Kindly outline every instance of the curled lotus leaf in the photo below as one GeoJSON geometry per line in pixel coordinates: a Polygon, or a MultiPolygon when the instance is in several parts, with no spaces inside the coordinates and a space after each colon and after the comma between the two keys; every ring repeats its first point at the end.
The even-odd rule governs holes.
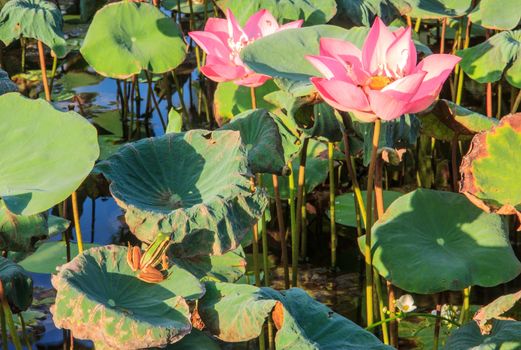
{"type": "Polygon", "coordinates": [[[194,130],[184,133],[170,133],[160,137],[144,139],[124,146],[115,154],[97,166],[111,182],[110,189],[113,196],[121,207],[126,210],[125,219],[131,230],[141,241],[152,242],[159,233],[170,234],[177,256],[220,255],[236,248],[247,231],[260,217],[267,203],[267,198],[261,190],[251,191],[246,150],[237,131],[217,131],[194,130]]]}
{"type": "Polygon", "coordinates": [[[144,69],[157,74],[166,72],[175,68],[184,61],[186,54],[186,44],[176,23],[151,4],[141,2],[123,1],[107,5],[97,12],[90,26],[80,51],[85,59],[99,74],[109,77],[123,79],[139,73],[144,69]]]}
{"type": "Polygon", "coordinates": [[[18,87],[9,77],[7,72],[6,72],[2,69],[0,69],[0,95],[10,92],[17,92],[19,91],[18,87]]]}
{"type": "Polygon", "coordinates": [[[11,0],[4,5],[0,13],[0,40],[9,45],[12,41],[22,37],[36,39],[42,42],[52,49],[58,57],[62,57],[66,55],[67,51],[66,42],[62,31],[63,21],[61,12],[53,2],[42,0],[11,0]]]}
{"type": "Polygon", "coordinates": [[[493,320],[492,330],[490,334],[481,334],[479,327],[475,322],[471,322],[454,331],[448,339],[445,345],[445,350],[459,350],[482,349],[512,350],[521,348],[521,339],[519,335],[521,334],[521,322],[505,320],[493,320]]]}
{"type": "Polygon", "coordinates": [[[494,0],[481,0],[476,6],[470,14],[469,17],[473,24],[479,25],[489,29],[502,30],[510,30],[515,28],[521,22],[521,13],[519,10],[519,2],[516,0],[504,0],[501,2],[501,6],[496,6],[499,4],[494,0]]]}
{"type": "Polygon", "coordinates": [[[199,290],[199,294],[204,291],[196,278],[189,274],[174,270],[170,270],[171,275],[160,283],[147,283],[137,278],[126,261],[127,248],[111,245],[105,247],[91,248],[61,267],[59,273],[52,277],[52,283],[57,292],[55,303],[51,308],[54,322],[58,328],[71,329],[77,338],[88,339],[114,349],[139,349],[157,346],[162,347],[178,341],[191,331],[190,314],[188,305],[184,297],[188,289],[192,289],[189,295],[195,290],[199,290]]]}
{"type": "Polygon", "coordinates": [[[473,138],[469,152],[463,158],[460,169],[462,177],[460,184],[460,191],[464,194],[476,205],[487,212],[493,212],[506,215],[515,214],[521,218],[521,169],[521,158],[518,153],[521,148],[521,113],[504,116],[498,125],[494,127],[489,131],[478,134],[473,138]]]}
{"type": "Polygon", "coordinates": [[[0,96],[0,113],[1,117],[0,132],[3,136],[0,142],[0,147],[3,152],[0,161],[0,196],[9,210],[18,215],[32,215],[46,210],[65,199],[76,190],[92,169],[99,154],[96,129],[85,118],[74,112],[62,112],[57,110],[49,103],[41,99],[35,100],[28,99],[17,93],[8,93],[0,96]]]}
{"type": "Polygon", "coordinates": [[[477,311],[473,318],[473,319],[478,325],[482,334],[489,334],[492,327],[488,322],[496,318],[499,319],[502,315],[514,307],[514,306],[521,298],[521,291],[518,292],[510,294],[503,295],[499,297],[487,305],[484,306],[477,311]]]}
{"type": "Polygon", "coordinates": [[[208,330],[221,340],[235,342],[253,339],[259,335],[267,318],[271,314],[278,331],[275,337],[276,348],[283,350],[297,349],[308,350],[329,350],[344,349],[349,350],[362,349],[392,349],[382,343],[372,334],[313,299],[303,290],[296,288],[281,292],[268,288],[260,288],[248,285],[241,285],[225,283],[206,283],[207,292],[199,304],[199,313],[208,330]]]}
{"type": "MultiPolygon", "coordinates": [[[[521,264],[517,259],[510,244],[502,219],[499,215],[486,213],[470,203],[465,196],[457,193],[420,189],[397,198],[374,225],[372,244],[373,263],[381,275],[395,285],[407,291],[422,294],[428,294],[451,290],[459,290],[474,285],[489,287],[510,281],[521,273],[521,264]]],[[[363,246],[365,239],[365,234],[358,242],[363,246]]]]}
{"type": "Polygon", "coordinates": [[[448,141],[452,141],[456,136],[459,140],[469,138],[477,133],[489,130],[498,123],[497,119],[488,117],[476,112],[467,109],[448,100],[440,99],[434,103],[432,107],[425,111],[417,114],[422,124],[421,130],[425,134],[439,140],[448,141]]]}
{"type": "Polygon", "coordinates": [[[272,116],[269,112],[263,109],[257,109],[244,112],[234,117],[230,123],[224,125],[220,130],[234,130],[240,132],[241,138],[247,149],[249,166],[253,174],[262,173],[268,173],[281,175],[285,166],[284,152],[280,133],[277,125],[272,116]]]}
{"type": "Polygon", "coordinates": [[[258,11],[264,9],[270,11],[279,23],[283,23],[296,20],[301,19],[308,25],[314,25],[326,23],[336,14],[337,6],[335,0],[250,0],[246,3],[242,0],[218,0],[217,4],[221,10],[230,9],[235,15],[240,23],[244,25],[249,17],[258,11]]]}
{"type": "Polygon", "coordinates": [[[504,31],[494,35],[484,42],[464,50],[458,51],[458,55],[462,58],[460,65],[464,72],[472,78],[480,83],[497,82],[504,74],[507,81],[512,85],[521,89],[521,30],[504,31]]]}
{"type": "Polygon", "coordinates": [[[4,292],[4,297],[6,297],[9,304],[14,312],[18,312],[26,310],[32,304],[33,296],[33,283],[32,279],[23,267],[3,257],[0,257],[0,279],[2,283],[4,292]]]}

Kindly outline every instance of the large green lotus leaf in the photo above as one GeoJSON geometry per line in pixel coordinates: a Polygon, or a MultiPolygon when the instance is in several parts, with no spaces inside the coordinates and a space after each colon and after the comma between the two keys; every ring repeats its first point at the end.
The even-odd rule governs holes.
{"type": "Polygon", "coordinates": [[[318,25],[310,27],[284,30],[260,39],[245,47],[241,52],[241,56],[244,62],[254,71],[274,77],[284,78],[292,80],[299,80],[308,81],[310,77],[320,75],[318,71],[306,60],[305,55],[317,55],[319,52],[319,46],[320,38],[336,38],[350,41],[361,47],[367,34],[367,28],[359,27],[347,30],[336,26],[328,25],[318,25]]]}
{"type": "Polygon", "coordinates": [[[481,334],[480,330],[475,322],[468,323],[459,329],[453,332],[449,338],[445,346],[445,350],[460,350],[481,349],[486,350],[490,349],[499,350],[515,350],[521,348],[521,322],[502,320],[494,320],[491,334],[481,334]]]}
{"type": "Polygon", "coordinates": [[[267,203],[267,199],[262,191],[251,192],[246,150],[237,131],[216,131],[194,130],[184,133],[170,133],[160,137],[144,139],[124,146],[115,154],[97,166],[111,182],[110,190],[119,205],[126,210],[125,219],[131,230],[142,241],[152,242],[158,233],[169,234],[176,245],[178,256],[219,255],[236,248],[248,230],[260,217],[267,203]]]}
{"type": "Polygon", "coordinates": [[[278,331],[275,338],[276,349],[283,350],[299,349],[304,350],[330,350],[343,349],[347,350],[366,349],[393,349],[392,347],[385,345],[375,336],[348,319],[334,312],[329,308],[313,299],[304,290],[293,288],[281,293],[265,288],[276,299],[283,304],[282,321],[282,326],[278,331]]]}
{"type": "Polygon", "coordinates": [[[472,0],[466,0],[409,0],[399,1],[393,0],[394,3],[404,12],[409,16],[414,18],[431,19],[440,19],[446,17],[459,17],[464,15],[471,10],[472,0]]]}
{"type": "Polygon", "coordinates": [[[270,314],[276,302],[260,288],[254,286],[243,284],[220,283],[206,282],[206,295],[199,301],[198,310],[200,315],[210,333],[223,341],[232,342],[238,342],[250,340],[259,336],[266,319],[270,314]]]}
{"type": "Polygon", "coordinates": [[[421,129],[422,133],[440,140],[447,141],[453,141],[456,133],[459,139],[468,139],[473,135],[480,132],[489,130],[498,123],[497,119],[488,117],[458,105],[451,101],[440,99],[429,109],[417,115],[421,122],[421,129]]]}
{"type": "Polygon", "coordinates": [[[249,166],[253,174],[262,173],[268,173],[282,175],[285,164],[284,153],[281,136],[277,125],[273,118],[267,110],[261,109],[256,109],[244,112],[234,117],[230,123],[224,125],[220,130],[234,130],[240,132],[241,138],[247,149],[249,166]]]}
{"type": "MultiPolygon", "coordinates": [[[[238,85],[231,82],[223,82],[218,84],[214,96],[214,114],[219,124],[222,125],[231,120],[234,116],[246,111],[252,109],[251,93],[250,88],[238,85]]],[[[264,96],[278,89],[276,85],[272,80],[269,80],[260,87],[255,88],[255,92],[257,107],[271,111],[276,107],[264,99],[264,96]]]]}
{"type": "Polygon", "coordinates": [[[246,24],[247,19],[256,12],[262,9],[266,9],[272,13],[279,23],[283,23],[300,19],[303,19],[306,24],[311,25],[322,24],[326,23],[335,15],[337,6],[335,0],[250,0],[246,2],[242,0],[217,0],[217,5],[224,11],[229,8],[234,14],[242,25],[246,24]]]}
{"type": "MultiPolygon", "coordinates": [[[[49,274],[56,273],[58,267],[68,262],[66,252],[67,251],[66,242],[62,241],[47,241],[38,245],[36,251],[24,259],[19,262],[19,265],[26,269],[28,271],[35,273],[49,274]]],[[[78,247],[76,243],[70,242],[70,253],[72,257],[78,255],[78,247]]],[[[84,243],[84,249],[87,249],[98,246],[97,244],[84,243]]]]}
{"type": "Polygon", "coordinates": [[[517,214],[521,219],[521,180],[521,158],[518,153],[521,146],[521,113],[506,116],[501,119],[499,124],[487,132],[478,134],[473,138],[469,152],[463,159],[460,169],[462,180],[460,184],[460,192],[464,193],[474,204],[488,212],[496,212],[500,214],[517,214]]]}
{"type": "MultiPolygon", "coordinates": [[[[389,162],[396,164],[401,160],[398,151],[415,145],[420,134],[421,122],[413,115],[406,114],[397,119],[382,123],[382,129],[380,135],[378,150],[379,154],[386,150],[389,158],[389,162]]],[[[370,162],[372,146],[373,131],[374,127],[373,123],[369,123],[354,121],[353,127],[357,133],[364,140],[363,149],[363,159],[364,165],[368,166],[370,162]]]]}
{"type": "MultiPolygon", "coordinates": [[[[309,143],[306,162],[305,173],[305,181],[304,185],[306,193],[309,193],[326,180],[328,172],[328,163],[327,156],[324,157],[324,153],[327,152],[327,146],[322,142],[311,139],[309,143]]],[[[296,187],[300,163],[299,157],[292,160],[292,174],[288,176],[279,176],[279,190],[281,199],[290,199],[289,186],[289,176],[293,176],[295,183],[295,196],[296,194],[296,187]]],[[[262,176],[263,185],[267,190],[268,194],[271,198],[275,198],[272,176],[264,174],[262,176]]]]}
{"type": "Polygon", "coordinates": [[[7,72],[6,72],[2,69],[0,69],[0,95],[10,92],[19,92],[18,87],[9,77],[7,72]]]}
{"type": "Polygon", "coordinates": [[[51,309],[56,327],[70,329],[79,339],[89,339],[115,349],[137,349],[158,346],[164,346],[170,343],[174,343],[190,332],[191,328],[189,308],[183,296],[178,293],[179,289],[185,292],[187,288],[203,290],[197,279],[189,274],[177,275],[174,270],[171,276],[160,283],[146,283],[137,278],[126,261],[127,248],[112,245],[104,247],[91,248],[61,267],[59,273],[52,277],[52,283],[57,292],[55,303],[51,309]]]}
{"type": "Polygon", "coordinates": [[[505,76],[510,84],[521,89],[521,78],[519,74],[521,62],[521,54],[521,30],[515,31],[506,31],[498,33],[482,43],[464,50],[458,51],[458,55],[463,58],[460,63],[463,70],[473,79],[481,83],[495,82],[500,79],[508,65],[512,64],[512,66],[506,70],[505,76]]]}
{"type": "Polygon", "coordinates": [[[37,39],[41,41],[53,50],[58,57],[63,57],[67,53],[66,42],[62,31],[63,21],[61,13],[57,6],[53,2],[41,0],[12,0],[7,2],[0,12],[0,38],[7,46],[13,41],[21,37],[37,39]]]}
{"type": "Polygon", "coordinates": [[[81,183],[90,172],[99,154],[96,129],[84,118],[75,112],[61,112],[45,101],[28,99],[17,93],[9,93],[0,96],[0,113],[1,117],[0,132],[3,136],[0,141],[0,147],[3,152],[0,161],[0,195],[11,212],[24,215],[30,215],[44,211],[67,198],[81,183]]]}
{"type": "Polygon", "coordinates": [[[491,29],[500,30],[510,30],[515,28],[519,23],[521,19],[521,13],[519,10],[519,0],[502,0],[499,7],[498,2],[494,0],[481,0],[470,14],[469,16],[471,21],[475,24],[491,29]]]}
{"type": "MultiPolygon", "coordinates": [[[[187,350],[191,349],[196,350],[220,350],[221,348],[218,343],[209,336],[202,332],[196,329],[192,329],[191,333],[182,338],[179,342],[170,345],[162,349],[169,350],[187,350]]],[[[161,348],[157,348],[157,350],[161,350],[161,348]]]]}
{"type": "Polygon", "coordinates": [[[172,70],[185,60],[186,52],[186,45],[181,32],[175,22],[163,14],[159,9],[147,3],[124,1],[107,5],[97,12],[90,26],[80,51],[88,63],[99,73],[105,76],[122,79],[127,78],[144,70],[158,74],[172,70]]]}
{"type": "MultiPolygon", "coordinates": [[[[400,12],[393,2],[397,2],[390,0],[337,0],[338,8],[337,14],[333,20],[336,20],[344,26],[348,23],[348,27],[357,26],[362,26],[371,27],[376,16],[380,17],[385,23],[390,23],[396,18],[400,16],[400,12]]],[[[409,10],[406,6],[402,11],[409,10]]]]}
{"type": "Polygon", "coordinates": [[[380,342],[375,336],[308,296],[305,291],[295,288],[282,292],[269,288],[259,288],[248,285],[221,283],[206,283],[206,295],[199,301],[199,312],[209,331],[222,340],[235,342],[253,339],[259,335],[268,316],[273,312],[273,317],[278,328],[275,340],[276,348],[281,350],[298,349],[306,350],[361,349],[392,349],[380,342]]]}
{"type": "Polygon", "coordinates": [[[246,271],[246,259],[242,246],[225,254],[217,256],[200,256],[184,258],[175,258],[175,245],[174,247],[174,256],[171,258],[175,264],[188,271],[201,280],[208,281],[234,282],[243,276],[246,271]]]}
{"type": "Polygon", "coordinates": [[[33,296],[33,282],[30,276],[21,266],[3,257],[0,257],[0,279],[2,283],[4,291],[4,296],[6,296],[10,306],[14,312],[24,311],[32,304],[33,296]]]}
{"type": "MultiPolygon", "coordinates": [[[[355,198],[354,193],[350,192],[335,197],[335,222],[342,225],[352,227],[357,227],[356,213],[355,208],[355,198]]],[[[384,208],[388,208],[396,199],[404,194],[399,192],[393,191],[383,191],[384,208]]],[[[362,191],[362,196],[365,207],[366,195],[367,197],[366,191],[362,191]]],[[[362,228],[365,228],[365,225],[362,220],[362,228]]],[[[326,213],[329,217],[330,213],[328,210],[326,213]]],[[[373,200],[373,211],[375,204],[373,200]]]]}
{"type": "Polygon", "coordinates": [[[189,14],[192,13],[201,13],[213,11],[213,2],[206,0],[163,0],[161,3],[163,7],[172,11],[176,11],[180,10],[181,13],[189,14]]]}
{"type": "MultiPolygon", "coordinates": [[[[418,189],[399,198],[390,205],[383,217],[376,222],[373,229],[372,249],[374,265],[382,276],[401,289],[414,293],[427,294],[450,290],[460,290],[466,287],[476,285],[489,287],[510,281],[521,272],[521,264],[516,258],[510,245],[507,232],[499,215],[486,213],[473,205],[462,194],[422,189],[418,189]]],[[[365,235],[358,242],[363,245],[365,235]]]]}

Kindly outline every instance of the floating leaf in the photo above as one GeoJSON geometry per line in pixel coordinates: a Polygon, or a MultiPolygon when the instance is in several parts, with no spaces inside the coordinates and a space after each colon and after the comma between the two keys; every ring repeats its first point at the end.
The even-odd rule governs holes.
{"type": "MultiPolygon", "coordinates": [[[[336,196],[335,201],[335,222],[339,224],[351,227],[357,227],[356,213],[355,208],[355,198],[354,193],[350,192],[340,195],[336,196]]],[[[393,191],[383,191],[384,208],[388,208],[396,199],[404,194],[399,192],[393,191]]],[[[366,191],[362,191],[362,196],[364,203],[365,208],[365,201],[367,196],[366,191]]],[[[362,228],[365,228],[363,221],[361,222],[362,228]]],[[[328,218],[330,214],[329,211],[327,211],[328,218]]],[[[373,200],[373,211],[375,204],[373,200]]]]}
{"type": "Polygon", "coordinates": [[[480,83],[496,82],[502,78],[504,72],[507,80],[510,84],[521,89],[521,74],[519,74],[521,69],[521,30],[515,31],[506,31],[496,34],[483,43],[464,50],[458,51],[458,55],[462,58],[460,65],[467,75],[480,83]]]}
{"type": "Polygon", "coordinates": [[[227,282],[234,282],[243,276],[246,271],[246,261],[244,252],[242,247],[240,247],[223,255],[215,256],[200,256],[185,258],[176,258],[174,254],[172,258],[173,262],[182,268],[188,271],[201,280],[206,281],[204,280],[227,282]]]}
{"type": "Polygon", "coordinates": [[[105,76],[121,79],[128,78],[145,70],[158,74],[172,70],[184,61],[186,54],[186,45],[181,32],[174,21],[151,4],[139,2],[124,1],[107,5],[97,12],[90,26],[80,51],[87,62],[99,73],[105,76]]]}
{"type": "Polygon", "coordinates": [[[499,7],[497,1],[491,0],[481,0],[469,15],[470,20],[475,24],[480,25],[488,29],[503,30],[510,30],[515,28],[521,21],[521,13],[519,10],[519,0],[503,0],[499,7]]]}
{"type": "Polygon", "coordinates": [[[432,19],[440,19],[446,17],[459,17],[465,15],[471,8],[472,3],[471,0],[445,0],[441,1],[437,0],[404,0],[403,2],[395,1],[398,7],[402,9],[401,12],[413,18],[432,19]]]}
{"type": "MultiPolygon", "coordinates": [[[[35,273],[48,274],[56,273],[58,267],[66,263],[67,263],[67,246],[66,242],[59,240],[61,241],[49,241],[39,244],[35,252],[19,262],[19,265],[26,269],[27,271],[35,273]]],[[[77,256],[79,252],[78,247],[76,243],[70,242],[69,246],[71,258],[77,256]]],[[[84,249],[87,249],[98,246],[97,244],[84,243],[84,249]]]]}
{"type": "MultiPolygon", "coordinates": [[[[426,294],[450,290],[457,290],[476,285],[489,287],[510,281],[521,272],[521,264],[517,259],[510,245],[507,232],[499,215],[485,213],[474,206],[461,194],[423,189],[418,189],[399,198],[391,204],[383,216],[374,224],[372,246],[374,265],[382,276],[398,287],[410,292],[426,294]]],[[[365,236],[358,241],[363,245],[365,236]]]]}
{"type": "Polygon", "coordinates": [[[249,0],[246,5],[243,0],[218,0],[217,5],[224,11],[229,8],[234,14],[243,26],[249,17],[259,10],[265,9],[271,12],[278,22],[283,23],[300,19],[303,19],[306,24],[310,25],[323,24],[328,22],[336,13],[336,4],[335,0],[249,0]]]}
{"type": "Polygon", "coordinates": [[[518,292],[501,296],[493,301],[487,305],[479,309],[477,313],[474,315],[473,319],[478,325],[482,334],[490,334],[491,325],[487,324],[490,319],[498,318],[513,307],[521,298],[521,291],[518,292]]]}
{"type": "Polygon", "coordinates": [[[202,288],[194,277],[187,273],[175,276],[176,272],[172,271],[172,276],[160,283],[146,283],[137,278],[126,261],[127,247],[110,246],[89,249],[61,267],[60,272],[52,278],[52,283],[57,292],[55,303],[51,308],[54,322],[57,327],[71,330],[78,339],[89,339],[115,349],[136,349],[167,345],[178,341],[191,331],[189,307],[179,290],[184,291],[188,288],[194,290],[202,288]]]}
{"type": "Polygon", "coordinates": [[[0,96],[0,115],[2,115],[0,147],[4,154],[0,159],[0,195],[10,211],[16,214],[30,215],[44,211],[67,198],[77,188],[90,172],[99,153],[96,137],[96,130],[85,118],[74,112],[60,112],[46,101],[28,99],[17,93],[9,93],[0,96]]]}
{"type": "Polygon", "coordinates": [[[489,349],[510,350],[519,349],[521,346],[521,339],[518,334],[521,334],[521,322],[512,321],[494,320],[491,335],[482,335],[479,328],[475,322],[468,323],[452,333],[447,342],[444,349],[449,350],[489,349]]]}
{"type": "Polygon", "coordinates": [[[11,0],[4,5],[0,13],[0,40],[9,45],[12,41],[22,37],[36,39],[42,42],[52,49],[58,57],[63,57],[67,54],[66,42],[62,31],[63,21],[61,13],[57,6],[52,2],[41,0],[11,0]]]}
{"type": "Polygon", "coordinates": [[[501,119],[499,124],[489,131],[478,134],[473,138],[469,152],[463,158],[460,169],[462,180],[460,184],[460,191],[468,197],[478,207],[488,212],[494,212],[505,215],[516,214],[521,218],[521,169],[521,158],[518,153],[521,148],[521,113],[506,116],[501,119]]]}
{"type": "Polygon", "coordinates": [[[221,130],[234,130],[240,132],[242,141],[245,145],[248,153],[248,162],[252,173],[268,173],[281,175],[285,166],[284,152],[281,138],[278,127],[272,116],[265,109],[256,109],[247,111],[235,116],[231,122],[221,127],[221,130]]]}
{"type": "Polygon", "coordinates": [[[27,272],[19,265],[3,257],[0,257],[0,279],[2,283],[5,297],[6,297],[9,304],[14,312],[24,311],[31,305],[33,297],[33,281],[27,272]]]}
{"type": "Polygon", "coordinates": [[[236,248],[250,227],[261,215],[267,201],[261,190],[251,194],[246,151],[242,144],[239,131],[215,131],[194,130],[184,133],[170,133],[160,137],[146,139],[125,145],[118,152],[97,166],[111,182],[110,190],[119,205],[126,210],[125,219],[131,230],[142,241],[152,242],[159,233],[170,234],[179,256],[212,255],[219,255],[236,248]]]}
{"type": "Polygon", "coordinates": [[[422,124],[421,129],[423,133],[439,140],[448,141],[453,141],[456,134],[458,135],[458,139],[466,139],[475,134],[480,132],[489,130],[498,123],[497,119],[488,117],[476,112],[467,109],[448,100],[440,99],[429,109],[421,113],[417,114],[422,124]]]}
{"type": "MultiPolygon", "coordinates": [[[[246,111],[252,109],[252,101],[250,88],[238,85],[231,82],[222,82],[217,85],[214,97],[214,112],[216,119],[220,125],[222,125],[231,120],[234,116],[246,111]]],[[[263,98],[266,95],[278,89],[274,82],[269,80],[260,87],[255,88],[255,92],[257,107],[270,111],[274,110],[274,106],[263,98]]]]}

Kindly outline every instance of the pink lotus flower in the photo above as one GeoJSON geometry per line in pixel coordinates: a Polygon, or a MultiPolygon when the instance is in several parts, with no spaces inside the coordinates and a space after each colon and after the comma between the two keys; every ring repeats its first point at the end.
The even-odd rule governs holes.
{"type": "Polygon", "coordinates": [[[324,77],[311,77],[312,82],[324,100],[333,107],[343,111],[353,112],[358,119],[365,122],[372,122],[378,118],[389,121],[398,118],[403,114],[420,112],[430,106],[438,96],[445,81],[461,58],[448,54],[433,54],[427,57],[417,65],[417,56],[415,47],[411,37],[411,28],[402,28],[392,33],[380,19],[376,18],[361,51],[352,43],[336,39],[324,38],[320,39],[320,55],[305,57],[324,77]]]}
{"type": "Polygon", "coordinates": [[[240,51],[246,46],[250,44],[257,39],[285,29],[301,27],[303,20],[291,22],[281,26],[269,11],[265,10],[261,10],[250,17],[242,29],[230,9],[226,11],[226,19],[210,18],[206,23],[204,31],[189,32],[190,37],[207,53],[206,65],[201,68],[201,72],[210,79],[219,82],[232,81],[236,84],[251,87],[258,87],[271,78],[270,76],[255,73],[244,64],[240,57],[240,51]]]}

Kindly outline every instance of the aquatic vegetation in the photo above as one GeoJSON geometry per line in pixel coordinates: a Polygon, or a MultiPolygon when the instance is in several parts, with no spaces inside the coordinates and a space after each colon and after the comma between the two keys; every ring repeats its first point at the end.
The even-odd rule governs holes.
{"type": "Polygon", "coordinates": [[[74,5],[40,0],[13,0],[0,3],[0,39],[3,43],[0,76],[0,307],[1,349],[48,348],[47,337],[63,337],[63,348],[130,349],[215,349],[304,350],[521,348],[519,305],[521,204],[520,169],[521,125],[520,18],[517,1],[467,0],[222,0],[80,1],[74,5]]]}

